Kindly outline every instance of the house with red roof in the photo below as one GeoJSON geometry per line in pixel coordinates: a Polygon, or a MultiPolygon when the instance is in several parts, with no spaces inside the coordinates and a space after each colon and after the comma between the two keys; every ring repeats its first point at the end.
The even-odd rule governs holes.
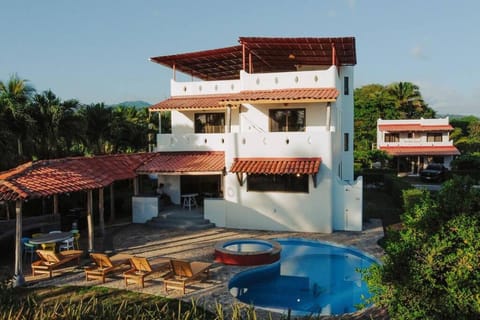
{"type": "Polygon", "coordinates": [[[437,119],[422,119],[387,120],[379,119],[377,122],[377,148],[386,152],[393,157],[398,173],[417,174],[430,163],[442,163],[446,168],[450,168],[450,164],[456,155],[460,154],[459,150],[453,145],[453,141],[449,137],[449,133],[454,129],[449,123],[449,117],[437,119]]]}
{"type": "MultiPolygon", "coordinates": [[[[284,38],[240,37],[236,46],[208,50],[152,57],[151,61],[172,69],[173,75],[170,84],[170,97],[151,106],[149,112],[158,112],[163,122],[165,112],[170,114],[172,132],[159,132],[156,136],[156,157],[137,169],[136,173],[156,176],[159,184],[173,203],[189,207],[202,202],[205,217],[220,227],[313,232],[331,232],[335,230],[362,230],[362,179],[354,180],[353,165],[353,85],[356,60],[355,38],[350,37],[328,38],[284,38]],[[189,81],[177,81],[177,72],[189,75],[189,81]]],[[[154,207],[147,204],[148,199],[139,197],[134,200],[134,210],[147,211],[154,207]]],[[[148,216],[149,212],[139,212],[139,216],[148,216]]]]}

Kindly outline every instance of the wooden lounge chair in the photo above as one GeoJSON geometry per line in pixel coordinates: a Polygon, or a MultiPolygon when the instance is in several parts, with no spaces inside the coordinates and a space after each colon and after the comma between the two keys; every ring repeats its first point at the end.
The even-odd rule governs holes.
{"type": "Polygon", "coordinates": [[[36,252],[41,259],[36,261],[31,264],[33,276],[43,273],[45,274],[49,274],[49,277],[52,278],[53,270],[57,269],[67,263],[73,260],[77,260],[77,264],[80,264],[80,259],[83,254],[83,250],[67,250],[60,253],[56,253],[48,250],[36,250],[36,252]]]}
{"type": "Polygon", "coordinates": [[[161,257],[149,261],[146,257],[134,257],[136,256],[130,258],[131,268],[124,273],[125,285],[128,286],[129,280],[139,284],[144,288],[144,281],[145,277],[149,275],[160,271],[165,270],[169,267],[170,263],[170,259],[161,257]]]}
{"type": "Polygon", "coordinates": [[[184,295],[185,293],[185,288],[187,284],[192,282],[199,281],[202,276],[208,278],[209,274],[209,270],[212,265],[212,263],[194,261],[192,262],[184,260],[171,259],[170,262],[171,268],[171,272],[165,277],[164,282],[164,287],[166,292],[168,292],[168,288],[181,289],[184,295]]]}
{"type": "Polygon", "coordinates": [[[105,277],[109,274],[114,272],[120,269],[124,266],[129,264],[129,260],[131,257],[131,255],[125,254],[120,253],[110,257],[105,254],[101,253],[90,253],[91,258],[96,265],[85,267],[85,273],[87,281],[93,279],[100,279],[105,284],[105,277]]]}

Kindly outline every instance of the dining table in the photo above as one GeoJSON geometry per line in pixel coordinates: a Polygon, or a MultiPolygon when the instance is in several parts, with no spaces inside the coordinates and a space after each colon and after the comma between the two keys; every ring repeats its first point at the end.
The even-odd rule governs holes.
{"type": "Polygon", "coordinates": [[[40,245],[38,244],[49,243],[54,243],[61,242],[70,238],[74,236],[73,235],[72,232],[68,231],[67,232],[47,233],[34,238],[31,238],[29,241],[30,243],[40,245]]]}

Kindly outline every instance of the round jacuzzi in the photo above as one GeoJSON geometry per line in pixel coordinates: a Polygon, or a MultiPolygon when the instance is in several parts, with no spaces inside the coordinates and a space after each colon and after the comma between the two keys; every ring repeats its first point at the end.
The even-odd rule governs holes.
{"type": "Polygon", "coordinates": [[[280,258],[281,246],[277,241],[258,239],[236,239],[218,243],[215,245],[215,261],[230,265],[252,266],[255,265],[269,264],[278,261],[280,258]]]}

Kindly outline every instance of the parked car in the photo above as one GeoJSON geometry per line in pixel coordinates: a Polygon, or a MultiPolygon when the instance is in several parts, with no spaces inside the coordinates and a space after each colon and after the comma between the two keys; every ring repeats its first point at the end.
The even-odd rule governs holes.
{"type": "Polygon", "coordinates": [[[437,163],[429,163],[427,167],[420,172],[420,176],[421,180],[426,181],[430,181],[439,182],[444,181],[447,175],[448,169],[443,166],[443,164],[437,163]]]}

